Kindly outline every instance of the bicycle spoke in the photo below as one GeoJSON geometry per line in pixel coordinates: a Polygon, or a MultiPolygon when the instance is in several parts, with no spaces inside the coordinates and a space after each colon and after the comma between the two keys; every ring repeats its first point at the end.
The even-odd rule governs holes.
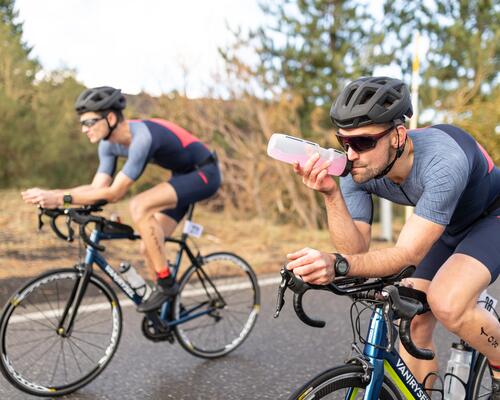
{"type": "Polygon", "coordinates": [[[18,383],[19,388],[27,393],[39,395],[42,387],[52,387],[51,396],[57,397],[71,392],[88,383],[100,374],[116,350],[121,332],[121,314],[118,301],[110,288],[97,276],[90,276],[87,290],[83,295],[74,322],[72,336],[64,337],[57,335],[58,322],[66,307],[73,306],[70,311],[74,313],[74,304],[68,300],[73,292],[76,272],[66,269],[44,274],[29,283],[24,289],[22,302],[16,306],[9,305],[9,317],[2,329],[3,340],[2,344],[5,358],[0,358],[0,368],[18,383]],[[117,303],[116,308],[111,307],[113,301],[117,303]],[[99,365],[98,360],[105,360],[99,365]]]}
{"type": "MultiPolygon", "coordinates": [[[[37,320],[31,318],[26,314],[22,315],[19,317],[25,318],[31,322],[33,322],[35,323],[51,330],[55,330],[56,328],[51,322],[52,326],[47,325],[37,320]]],[[[23,305],[22,306],[26,311],[29,311],[23,305]]]]}
{"type": "Polygon", "coordinates": [[[190,331],[194,331],[202,329],[205,329],[213,326],[214,325],[213,321],[212,323],[208,323],[203,325],[199,325],[194,327],[187,328],[183,328],[182,330],[187,332],[190,331]]]}
{"type": "Polygon", "coordinates": [[[64,346],[65,341],[61,341],[61,351],[63,355],[63,359],[62,357],[63,363],[65,379],[64,382],[66,382],[68,381],[67,370],[65,357],[64,346]]]}
{"type": "Polygon", "coordinates": [[[90,357],[90,356],[80,348],[81,347],[76,344],[76,343],[71,340],[71,338],[68,338],[69,342],[70,342],[83,354],[93,363],[96,362],[91,358],[90,357]]]}
{"type": "Polygon", "coordinates": [[[10,344],[10,347],[16,347],[24,345],[35,342],[37,343],[42,342],[49,338],[53,337],[53,335],[49,335],[41,338],[33,339],[23,342],[12,344],[10,344]]]}
{"type": "Polygon", "coordinates": [[[107,348],[99,346],[87,341],[80,338],[74,335],[72,335],[71,338],[75,339],[81,342],[89,345],[90,346],[97,348],[101,350],[105,350],[107,348]]]}
{"type": "Polygon", "coordinates": [[[89,331],[73,330],[74,333],[94,334],[97,335],[105,335],[109,336],[109,332],[103,332],[89,331]]]}
{"type": "Polygon", "coordinates": [[[69,341],[68,344],[71,351],[73,355],[73,357],[78,368],[80,373],[82,373],[82,370],[78,361],[78,359],[73,349],[71,341],[69,341]]]}
{"type": "Polygon", "coordinates": [[[40,312],[47,321],[55,328],[57,328],[55,324],[46,316],[44,312],[33,303],[29,300],[28,301],[29,303],[40,312]]]}
{"type": "Polygon", "coordinates": [[[57,369],[59,364],[59,360],[61,353],[59,352],[55,363],[54,368],[50,382],[50,385],[53,385],[53,383],[57,369]]]}
{"type": "Polygon", "coordinates": [[[47,296],[42,286],[40,289],[40,290],[42,294],[45,298],[47,303],[51,310],[54,315],[54,319],[58,320],[58,316],[56,312],[52,306],[51,302],[47,296]]]}
{"type": "MultiPolygon", "coordinates": [[[[99,296],[93,296],[91,302],[86,302],[85,305],[83,304],[80,305],[80,307],[83,307],[92,309],[92,306],[97,303],[98,297],[99,296]]],[[[80,313],[79,312],[78,317],[75,321],[76,322],[83,320],[89,316],[90,315],[92,315],[92,312],[87,312],[89,313],[80,313]],[[85,315],[83,318],[82,315],[85,315]]]]}
{"type": "MultiPolygon", "coordinates": [[[[40,361],[43,360],[44,356],[55,346],[57,342],[57,337],[56,339],[52,345],[50,345],[48,349],[37,358],[35,362],[30,365],[28,369],[23,371],[23,375],[27,373],[32,368],[40,361]]],[[[40,370],[38,375],[40,374],[42,370],[40,370]]]]}
{"type": "MultiPolygon", "coordinates": [[[[57,309],[60,310],[61,310],[60,303],[59,290],[58,281],[55,281],[56,287],[57,306],[57,309]]],[[[57,319],[61,318],[60,317],[59,315],[57,319]]]]}
{"type": "Polygon", "coordinates": [[[93,322],[89,325],[85,325],[85,328],[88,328],[93,327],[97,325],[101,324],[105,322],[109,322],[110,320],[110,318],[105,318],[107,319],[100,320],[96,322],[93,322]]]}
{"type": "Polygon", "coordinates": [[[13,328],[9,327],[9,332],[15,331],[22,332],[35,332],[48,331],[55,332],[54,328],[37,329],[33,329],[13,328]]]}
{"type": "MultiPolygon", "coordinates": [[[[37,342],[35,345],[31,347],[26,351],[20,355],[16,358],[15,358],[11,360],[16,362],[18,361],[28,354],[32,353],[35,349],[39,347],[37,342]]],[[[57,340],[57,337],[56,338],[57,340]]]]}

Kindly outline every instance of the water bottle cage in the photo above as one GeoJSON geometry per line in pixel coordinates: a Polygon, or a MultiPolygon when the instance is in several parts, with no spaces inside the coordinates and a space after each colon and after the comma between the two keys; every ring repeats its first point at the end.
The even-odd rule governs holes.
{"type": "Polygon", "coordinates": [[[465,391],[467,390],[467,382],[465,382],[458,376],[452,373],[445,373],[444,378],[446,383],[446,377],[450,376],[451,377],[458,380],[463,386],[465,391]]]}

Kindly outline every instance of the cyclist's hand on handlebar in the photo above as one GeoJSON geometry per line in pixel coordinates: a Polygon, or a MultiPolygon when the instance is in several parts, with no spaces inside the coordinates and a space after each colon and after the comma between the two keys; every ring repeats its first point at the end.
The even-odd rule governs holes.
{"type": "Polygon", "coordinates": [[[309,248],[305,248],[287,255],[288,262],[287,269],[292,270],[295,275],[300,277],[305,282],[317,285],[323,285],[331,283],[335,277],[334,268],[333,269],[334,255],[309,248]]]}
{"type": "Polygon", "coordinates": [[[38,188],[31,188],[21,193],[24,201],[30,204],[35,204],[39,205],[44,208],[55,208],[59,206],[59,196],[55,193],[53,191],[45,190],[38,188]]]}
{"type": "Polygon", "coordinates": [[[302,182],[310,188],[325,194],[331,194],[338,190],[338,186],[333,177],[329,175],[327,170],[330,165],[330,162],[321,162],[319,153],[314,153],[308,160],[302,168],[298,162],[294,163],[294,170],[298,175],[302,177],[302,182]]]}

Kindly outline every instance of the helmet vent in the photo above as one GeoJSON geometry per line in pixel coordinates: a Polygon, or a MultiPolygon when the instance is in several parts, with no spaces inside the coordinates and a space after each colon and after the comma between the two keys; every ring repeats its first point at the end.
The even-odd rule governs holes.
{"type": "Polygon", "coordinates": [[[364,104],[371,99],[376,92],[375,90],[366,90],[363,94],[363,95],[360,100],[358,104],[360,105],[364,104]]]}
{"type": "Polygon", "coordinates": [[[353,90],[351,90],[351,91],[347,97],[345,101],[344,105],[348,105],[352,97],[356,91],[355,89],[353,90]]]}

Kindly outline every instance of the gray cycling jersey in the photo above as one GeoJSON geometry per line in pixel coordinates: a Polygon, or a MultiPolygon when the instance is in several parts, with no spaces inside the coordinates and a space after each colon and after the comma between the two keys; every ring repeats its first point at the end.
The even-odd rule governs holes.
{"type": "Polygon", "coordinates": [[[100,163],[97,171],[113,176],[115,172],[118,157],[123,157],[127,159],[121,171],[132,180],[136,180],[140,177],[148,163],[154,163],[175,173],[183,173],[194,170],[195,166],[207,159],[210,155],[208,148],[198,139],[184,129],[168,121],[160,119],[151,119],[149,120],[132,120],[128,122],[132,138],[129,146],[102,140],[99,144],[98,150],[100,163]]]}
{"type": "Polygon", "coordinates": [[[355,183],[350,175],[340,179],[340,187],[350,213],[353,219],[367,222],[371,224],[373,216],[371,193],[399,204],[415,206],[415,214],[430,221],[445,226],[450,233],[458,232],[474,222],[500,194],[500,170],[496,168],[488,155],[468,133],[454,126],[444,124],[408,132],[414,144],[414,161],[409,175],[400,186],[387,178],[374,179],[362,184],[355,183]]]}

